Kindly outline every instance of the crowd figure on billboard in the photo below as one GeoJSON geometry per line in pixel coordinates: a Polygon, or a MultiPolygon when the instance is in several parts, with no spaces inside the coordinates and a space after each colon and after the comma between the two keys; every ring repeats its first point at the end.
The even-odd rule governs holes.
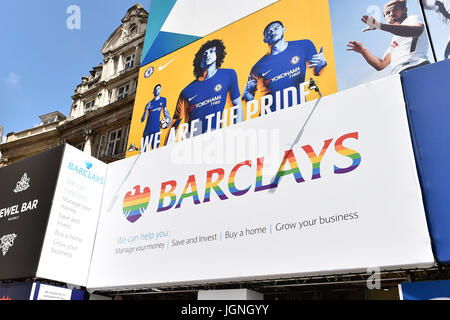
{"type": "MultiPolygon", "coordinates": [[[[246,85],[243,92],[243,99],[248,102],[255,98],[255,93],[259,90],[262,96],[271,95],[274,101],[276,100],[275,93],[281,91],[285,88],[296,87],[305,81],[307,67],[314,69],[314,75],[319,77],[327,64],[326,60],[323,53],[323,49],[318,53],[312,41],[306,39],[294,41],[286,41],[285,36],[286,29],[281,21],[273,21],[268,24],[263,31],[264,41],[269,47],[268,53],[261,58],[252,68],[249,76],[249,80],[246,85]]],[[[289,107],[300,103],[300,93],[297,89],[297,96],[287,95],[288,101],[283,101],[285,96],[280,96],[280,106],[289,107]]],[[[272,112],[276,111],[276,103],[271,106],[272,112]]]]}
{"type": "Polygon", "coordinates": [[[408,16],[407,0],[392,0],[384,6],[383,14],[387,23],[382,23],[371,16],[363,15],[361,21],[367,25],[363,32],[379,30],[391,33],[393,36],[389,47],[382,58],[377,57],[360,42],[356,41],[351,41],[347,44],[348,48],[347,50],[356,52],[362,55],[369,65],[380,71],[390,65],[392,74],[397,74],[424,65],[431,64],[427,57],[428,45],[428,41],[424,26],[424,24],[418,16],[414,15],[408,16]]]}
{"type": "MultiPolygon", "coordinates": [[[[148,140],[152,141],[156,134],[160,132],[161,128],[165,129],[164,128],[169,125],[171,121],[169,112],[167,106],[167,99],[161,96],[162,84],[157,84],[154,88],[153,95],[154,93],[154,98],[145,106],[143,116],[142,114],[141,123],[147,119],[146,125],[143,134],[143,141],[148,140]],[[164,118],[160,120],[162,112],[164,114],[164,118]]],[[[159,148],[159,141],[154,145],[159,148]]]]}
{"type": "Polygon", "coordinates": [[[223,125],[222,118],[225,106],[228,102],[231,107],[235,107],[237,120],[239,122],[243,120],[243,114],[238,83],[237,72],[232,69],[221,68],[227,53],[226,48],[222,40],[214,39],[203,44],[196,54],[193,63],[195,80],[193,81],[181,91],[177,102],[172,124],[169,129],[173,126],[177,126],[183,118],[184,122],[190,124],[190,132],[193,136],[213,130],[223,125]]]}

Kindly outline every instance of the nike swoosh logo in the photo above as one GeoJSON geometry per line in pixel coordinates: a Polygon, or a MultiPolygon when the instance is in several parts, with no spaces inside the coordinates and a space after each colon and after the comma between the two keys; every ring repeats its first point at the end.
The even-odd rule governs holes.
{"type": "Polygon", "coordinates": [[[196,95],[188,99],[189,102],[195,98],[196,97],[198,96],[196,95]]]}
{"type": "Polygon", "coordinates": [[[165,68],[177,58],[173,58],[173,59],[164,65],[162,67],[161,64],[158,68],[159,71],[163,70],[165,68]]]}
{"type": "Polygon", "coordinates": [[[262,77],[264,77],[273,70],[271,70],[270,68],[270,70],[262,74],[262,77]]]}

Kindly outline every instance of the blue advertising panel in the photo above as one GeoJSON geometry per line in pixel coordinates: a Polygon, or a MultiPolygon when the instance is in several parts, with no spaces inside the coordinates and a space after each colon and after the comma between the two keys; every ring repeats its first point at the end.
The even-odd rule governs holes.
{"type": "Polygon", "coordinates": [[[450,300],[450,280],[443,280],[441,281],[413,282],[409,283],[403,283],[399,285],[399,292],[401,300],[450,300]]]}
{"type": "Polygon", "coordinates": [[[31,297],[30,295],[30,300],[88,300],[88,294],[86,291],[77,289],[71,289],[53,286],[37,282],[33,286],[33,293],[31,297]]]}
{"type": "Polygon", "coordinates": [[[86,291],[77,289],[71,289],[53,286],[37,282],[24,282],[22,283],[18,283],[4,284],[0,286],[0,301],[3,300],[87,300],[89,295],[86,291]]]}
{"type": "Polygon", "coordinates": [[[424,204],[427,214],[428,223],[436,257],[439,262],[450,265],[450,216],[449,212],[450,204],[450,198],[448,192],[450,188],[450,148],[450,136],[449,132],[450,108],[449,90],[450,86],[450,60],[446,60],[431,65],[404,72],[402,77],[410,124],[419,175],[423,192],[424,204]]]}
{"type": "Polygon", "coordinates": [[[32,287],[33,283],[21,283],[19,284],[4,284],[0,286],[0,300],[29,300],[32,287]]]}

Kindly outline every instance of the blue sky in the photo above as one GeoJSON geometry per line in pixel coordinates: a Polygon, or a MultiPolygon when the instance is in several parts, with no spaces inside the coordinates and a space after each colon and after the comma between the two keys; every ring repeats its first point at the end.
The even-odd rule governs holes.
{"type": "Polygon", "coordinates": [[[5,0],[0,2],[0,19],[2,26],[0,33],[2,44],[0,52],[0,79],[0,123],[5,129],[5,135],[9,132],[18,132],[36,126],[41,122],[38,116],[55,111],[59,111],[68,116],[71,104],[71,97],[82,76],[87,75],[92,68],[102,62],[101,48],[110,35],[121,23],[121,19],[125,16],[127,9],[136,3],[141,3],[147,11],[150,5],[150,0],[43,0],[37,1],[33,0],[15,1],[5,0]],[[67,28],[66,22],[70,15],[66,11],[70,5],[78,5],[81,10],[81,30],[71,30],[67,28]]]}
{"type": "MultiPolygon", "coordinates": [[[[373,53],[379,57],[383,56],[389,45],[392,38],[392,34],[377,30],[378,31],[360,32],[366,27],[360,20],[361,16],[367,12],[374,16],[378,13],[380,15],[379,20],[385,22],[382,13],[383,7],[387,0],[329,0],[333,33],[333,38],[335,53],[335,57],[339,90],[350,88],[365,82],[378,79],[390,75],[390,65],[384,71],[377,71],[367,64],[363,57],[358,53],[351,51],[346,51],[348,42],[354,40],[361,42],[373,53]]],[[[420,8],[416,0],[410,0],[408,3],[408,14],[422,16],[420,8]]],[[[448,31],[444,32],[434,27],[431,31],[437,40],[442,39],[441,43],[447,43],[448,31]]],[[[438,58],[443,55],[444,49],[441,49],[442,53],[437,49],[438,58]]],[[[437,21],[437,19],[427,19],[437,21]]],[[[431,50],[429,56],[431,56],[431,50]]]]}

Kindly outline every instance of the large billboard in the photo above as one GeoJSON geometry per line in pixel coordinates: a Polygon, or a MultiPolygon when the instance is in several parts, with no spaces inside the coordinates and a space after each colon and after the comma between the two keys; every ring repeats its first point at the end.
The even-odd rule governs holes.
{"type": "Polygon", "coordinates": [[[305,103],[302,108],[286,108],[268,117],[260,117],[167,146],[156,151],[109,164],[88,283],[90,289],[116,289],[290,277],[294,276],[359,272],[367,272],[367,268],[402,269],[432,266],[434,261],[410,137],[400,77],[394,76],[305,103]]]}
{"type": "Polygon", "coordinates": [[[177,141],[273,112],[280,109],[296,106],[307,100],[318,98],[317,94],[305,92],[305,83],[311,78],[316,78],[324,95],[332,94],[337,91],[336,74],[334,62],[334,53],[328,4],[327,0],[314,1],[314,5],[292,0],[279,1],[228,26],[204,37],[141,68],[139,78],[139,87],[137,92],[131,126],[127,156],[135,155],[177,141]]]}
{"type": "MultiPolygon", "coordinates": [[[[213,1],[207,5],[205,0],[193,2],[181,1],[156,2],[152,4],[159,16],[150,21],[146,41],[132,121],[127,157],[162,147],[169,143],[221,128],[265,114],[264,107],[270,105],[271,113],[286,107],[297,107],[304,102],[318,97],[305,91],[311,78],[318,83],[324,95],[330,94],[394,74],[435,62],[434,52],[430,44],[428,30],[419,0],[321,0],[310,3],[303,1],[285,0],[260,2],[260,10],[247,16],[237,14],[234,6],[226,7],[213,1]],[[205,13],[208,19],[199,16],[198,7],[208,7],[205,13]],[[218,31],[214,31],[226,22],[231,23],[218,31]],[[210,19],[213,15],[223,17],[210,19]],[[221,10],[228,14],[217,14],[221,10]],[[193,20],[203,22],[189,23],[193,20]]],[[[246,13],[259,8],[252,2],[246,13]]]]}

